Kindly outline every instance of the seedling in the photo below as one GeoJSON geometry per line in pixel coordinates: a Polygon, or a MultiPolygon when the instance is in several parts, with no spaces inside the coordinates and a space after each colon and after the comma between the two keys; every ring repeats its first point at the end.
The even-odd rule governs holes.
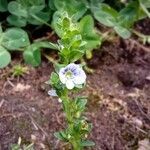
{"type": "Polygon", "coordinates": [[[18,142],[17,144],[12,144],[11,146],[11,150],[34,150],[33,146],[35,145],[33,143],[26,145],[28,144],[22,144],[24,145],[21,144],[22,140],[21,137],[19,137],[18,142]]]}
{"type": "Polygon", "coordinates": [[[82,116],[83,111],[84,113],[86,102],[87,104],[87,99],[84,97],[70,97],[70,93],[75,93],[85,87],[86,83],[86,75],[81,65],[80,64],[76,64],[75,62],[81,59],[84,54],[86,53],[86,49],[85,48],[87,43],[83,40],[83,39],[77,24],[73,22],[71,18],[69,17],[67,13],[63,13],[59,14],[58,15],[57,26],[59,27],[60,37],[62,38],[58,41],[59,53],[59,63],[54,64],[55,70],[56,71],[51,74],[50,83],[53,88],[54,89],[48,92],[52,96],[56,96],[58,97],[58,101],[62,103],[64,112],[65,112],[67,124],[67,128],[62,131],[58,132],[54,134],[58,139],[71,144],[74,150],[82,150],[84,147],[89,146],[94,146],[94,143],[92,141],[86,140],[88,134],[91,130],[92,126],[88,121],[87,117],[82,116]]]}
{"type": "Polygon", "coordinates": [[[12,73],[13,78],[14,77],[18,77],[22,76],[27,73],[28,73],[28,67],[20,66],[22,65],[16,65],[14,66],[13,67],[11,71],[12,73]]]}

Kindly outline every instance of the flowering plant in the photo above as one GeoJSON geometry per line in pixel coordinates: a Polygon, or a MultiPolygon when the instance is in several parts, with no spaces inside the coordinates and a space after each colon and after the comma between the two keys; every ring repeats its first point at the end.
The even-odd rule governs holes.
{"type": "Polygon", "coordinates": [[[49,91],[50,96],[58,96],[59,101],[62,102],[64,111],[66,115],[66,118],[68,125],[66,129],[62,131],[58,132],[55,133],[55,135],[58,139],[62,140],[71,144],[74,150],[82,150],[84,146],[92,146],[95,144],[91,141],[87,140],[86,141],[87,135],[90,131],[92,126],[88,122],[86,117],[81,116],[83,111],[84,111],[87,101],[85,97],[76,97],[74,98],[69,96],[69,93],[72,93],[77,91],[85,86],[86,80],[86,75],[80,64],[75,64],[75,61],[82,59],[80,58],[85,54],[85,50],[84,46],[87,44],[82,39],[82,37],[78,28],[78,27],[66,13],[61,14],[63,15],[58,16],[58,19],[57,24],[59,28],[61,35],[61,39],[58,41],[59,53],[60,58],[59,63],[55,64],[55,70],[56,71],[51,74],[50,83],[53,89],[53,90],[49,91]]]}

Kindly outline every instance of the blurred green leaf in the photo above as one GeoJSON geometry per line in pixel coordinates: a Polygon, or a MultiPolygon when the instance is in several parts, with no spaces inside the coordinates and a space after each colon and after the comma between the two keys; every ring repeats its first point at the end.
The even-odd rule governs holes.
{"type": "MultiPolygon", "coordinates": [[[[101,37],[97,34],[95,29],[94,28],[94,21],[92,17],[93,16],[88,15],[83,18],[81,20],[79,24],[80,31],[83,39],[86,43],[85,47],[84,48],[86,49],[86,53],[88,53],[92,51],[94,49],[101,45],[101,41],[102,41],[101,37]]],[[[86,57],[90,59],[92,57],[86,57]]]]}
{"type": "Polygon", "coordinates": [[[67,141],[67,136],[65,132],[63,131],[59,131],[61,132],[56,132],[55,131],[54,136],[60,140],[67,141]]]}
{"type": "Polygon", "coordinates": [[[27,20],[25,18],[16,16],[14,15],[10,15],[7,17],[7,21],[12,25],[18,27],[22,27],[26,26],[27,22],[27,20]]]}
{"type": "Polygon", "coordinates": [[[73,16],[75,20],[77,20],[81,18],[85,13],[87,10],[86,6],[84,2],[84,0],[79,0],[81,1],[75,0],[62,0],[64,1],[60,0],[54,0],[54,4],[57,9],[57,10],[62,11],[67,11],[70,16],[74,15],[73,16]]]}
{"type": "Polygon", "coordinates": [[[4,68],[5,67],[10,63],[11,59],[10,53],[4,48],[1,46],[0,47],[0,68],[4,68]]]}
{"type": "Polygon", "coordinates": [[[118,34],[123,38],[126,39],[130,37],[131,36],[131,32],[127,29],[121,26],[115,26],[114,29],[117,33],[118,34]]]}
{"type": "Polygon", "coordinates": [[[77,107],[79,111],[83,111],[85,108],[87,101],[87,99],[83,97],[78,97],[75,102],[76,102],[77,107]]]}
{"type": "Polygon", "coordinates": [[[23,57],[26,63],[31,65],[35,67],[40,65],[41,61],[41,53],[40,48],[35,45],[31,45],[30,47],[29,45],[25,51],[24,50],[23,57]]]}
{"type": "Polygon", "coordinates": [[[54,4],[54,0],[49,0],[48,3],[49,8],[54,11],[56,11],[56,8],[54,4]]]}
{"type": "Polygon", "coordinates": [[[118,12],[114,9],[109,6],[109,5],[102,3],[98,4],[100,5],[97,4],[97,8],[93,9],[92,10],[94,16],[96,20],[97,20],[101,23],[109,27],[113,27],[116,23],[117,22],[118,12]]]}
{"type": "Polygon", "coordinates": [[[138,17],[138,9],[139,5],[138,2],[134,1],[135,2],[132,2],[128,4],[127,5],[126,7],[119,12],[119,18],[118,16],[119,23],[126,27],[131,27],[133,25],[134,21],[136,21],[138,17]]]}
{"type": "Polygon", "coordinates": [[[23,30],[19,28],[9,28],[11,29],[7,29],[4,33],[4,35],[3,35],[1,44],[6,48],[9,50],[19,50],[21,48],[28,46],[30,43],[27,33],[23,30]]]}
{"type": "Polygon", "coordinates": [[[7,11],[7,7],[8,3],[7,0],[0,0],[0,12],[4,12],[7,11]]]}
{"type": "Polygon", "coordinates": [[[17,16],[24,17],[26,18],[28,15],[28,13],[25,7],[22,6],[24,5],[20,5],[22,4],[16,1],[11,1],[8,5],[8,9],[10,13],[17,16]]]}
{"type": "Polygon", "coordinates": [[[27,1],[21,0],[15,0],[17,1],[13,1],[9,2],[8,6],[8,10],[11,14],[7,19],[8,22],[13,25],[22,27],[26,25],[27,22],[34,25],[39,25],[43,24],[49,20],[50,18],[50,9],[45,10],[46,6],[45,1],[41,0],[25,0],[27,1]],[[19,21],[19,19],[22,19],[22,21],[19,21]],[[15,23],[15,20],[17,20],[17,23],[15,23]]]}

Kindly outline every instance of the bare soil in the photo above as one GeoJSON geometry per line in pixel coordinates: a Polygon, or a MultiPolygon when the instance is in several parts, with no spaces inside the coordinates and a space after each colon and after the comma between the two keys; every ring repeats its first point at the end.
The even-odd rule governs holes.
{"type": "MultiPolygon", "coordinates": [[[[93,128],[91,133],[88,138],[93,140],[96,144],[93,150],[138,150],[140,141],[146,139],[150,139],[150,53],[139,47],[130,40],[117,40],[114,44],[105,42],[100,50],[95,50],[94,53],[93,59],[87,61],[90,68],[94,69],[94,73],[88,74],[87,85],[85,89],[79,93],[88,96],[88,105],[85,114],[93,124],[93,128]]],[[[16,144],[20,136],[22,140],[22,144],[28,144],[34,141],[34,146],[35,150],[58,150],[69,149],[67,145],[58,141],[54,136],[54,132],[63,129],[65,126],[65,118],[62,109],[61,103],[55,98],[50,97],[46,92],[51,88],[44,83],[49,79],[49,78],[53,68],[52,64],[45,60],[40,67],[36,68],[29,67],[29,72],[22,77],[13,78],[9,72],[14,64],[20,63],[20,58],[14,60],[10,66],[0,71],[0,146],[0,150],[9,150],[12,144],[16,144]]]]}

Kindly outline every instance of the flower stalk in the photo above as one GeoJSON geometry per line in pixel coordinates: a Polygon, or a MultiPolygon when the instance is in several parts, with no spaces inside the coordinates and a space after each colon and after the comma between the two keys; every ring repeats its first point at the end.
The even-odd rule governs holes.
{"type": "Polygon", "coordinates": [[[86,75],[80,64],[75,64],[74,62],[81,59],[84,54],[85,54],[85,50],[84,47],[85,43],[82,39],[82,37],[78,28],[77,23],[73,23],[71,19],[68,15],[69,14],[63,13],[61,11],[61,16],[59,13],[58,16],[58,26],[60,34],[60,38],[62,38],[58,41],[59,53],[59,59],[60,57],[59,63],[55,64],[55,70],[56,71],[51,74],[50,83],[53,89],[53,90],[49,91],[49,94],[53,96],[57,96],[60,102],[62,101],[63,107],[64,112],[65,112],[67,124],[67,128],[62,131],[54,133],[54,136],[63,141],[71,144],[73,149],[76,150],[81,150],[86,146],[92,146],[95,144],[91,141],[86,140],[87,135],[91,130],[91,124],[89,124],[87,118],[81,115],[84,112],[86,103],[87,103],[87,99],[84,97],[75,97],[71,96],[74,92],[73,96],[77,91],[79,92],[81,88],[84,88],[86,83],[86,75]]]}

